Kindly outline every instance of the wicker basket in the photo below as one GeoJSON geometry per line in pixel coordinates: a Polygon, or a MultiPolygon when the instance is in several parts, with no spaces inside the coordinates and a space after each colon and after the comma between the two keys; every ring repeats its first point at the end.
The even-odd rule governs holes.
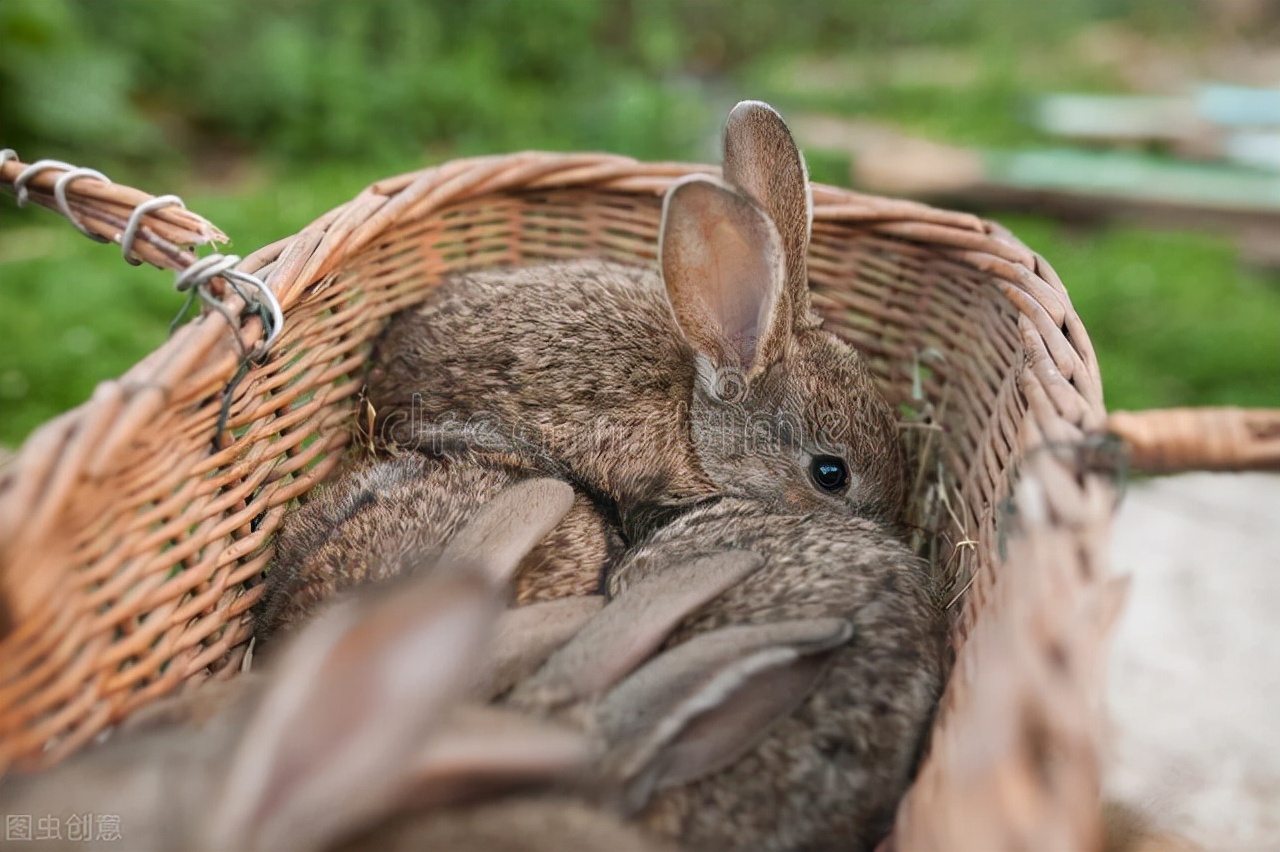
{"type": "MultiPolygon", "coordinates": [[[[701,166],[642,163],[616,156],[527,153],[460,161],[379,182],[291,237],[259,250],[223,276],[214,275],[235,261],[196,263],[190,248],[223,239],[217,229],[179,206],[55,162],[32,167],[0,156],[0,184],[66,215],[87,235],[121,244],[127,257],[182,271],[213,306],[119,379],[101,384],[88,402],[42,426],[0,472],[0,768],[49,766],[160,695],[237,672],[251,631],[247,616],[286,506],[327,475],[356,430],[367,347],[392,314],[422,299],[441,276],[453,270],[589,256],[652,263],[663,192],[673,180],[701,166]],[[238,283],[266,282],[283,311],[283,329],[269,342],[270,313],[245,311],[247,301],[270,303],[238,283]]],[[[951,572],[957,660],[925,765],[901,812],[895,841],[900,849],[987,848],[1086,849],[1098,845],[1097,717],[1106,629],[1123,595],[1107,574],[1105,552],[1116,495],[1098,367],[1086,333],[1053,269],[1004,230],[974,216],[817,185],[810,265],[815,305],[831,329],[862,349],[891,400],[903,407],[920,471],[912,503],[921,546],[951,572]]],[[[1278,418],[1268,415],[1246,451],[1235,438],[1212,467],[1277,461],[1278,418]]],[[[1196,464],[1193,439],[1165,468],[1196,464]]],[[[1137,419],[1125,427],[1136,436],[1155,421],[1137,419]]]]}

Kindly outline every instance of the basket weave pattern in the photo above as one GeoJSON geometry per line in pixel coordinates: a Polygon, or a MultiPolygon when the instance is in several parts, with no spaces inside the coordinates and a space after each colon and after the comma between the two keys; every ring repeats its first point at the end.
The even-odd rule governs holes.
{"type": "MultiPolygon", "coordinates": [[[[287,324],[268,357],[236,384],[219,450],[211,451],[224,391],[241,363],[240,347],[258,343],[264,331],[256,318],[233,330],[213,312],[189,324],[122,377],[100,385],[90,401],[39,429],[0,475],[0,581],[7,627],[0,640],[0,768],[54,763],[147,701],[207,677],[233,675],[251,633],[246,613],[260,593],[252,583],[271,559],[271,540],[289,503],[327,475],[359,425],[361,379],[369,344],[392,314],[421,300],[444,274],[461,269],[592,256],[634,263],[653,263],[663,193],[673,180],[703,166],[642,163],[616,156],[530,153],[459,161],[379,182],[297,234],[253,253],[239,268],[268,282],[284,309],[287,324]]],[[[1052,268],[1003,229],[975,217],[818,185],[810,265],[815,307],[831,329],[862,350],[892,403],[930,409],[939,476],[925,470],[914,498],[914,518],[935,518],[936,558],[953,569],[955,642],[961,650],[956,676],[972,680],[981,643],[964,643],[1000,592],[999,507],[1012,488],[1015,461],[1036,445],[1077,442],[1106,423],[1097,365],[1086,334],[1052,268]],[[944,510],[923,505],[940,498],[925,482],[945,479],[944,510]]],[[[1040,461],[1057,481],[1045,521],[1067,538],[1090,535],[1110,511],[1109,488],[1075,473],[1074,461],[1040,461]]],[[[961,740],[972,688],[951,683],[924,781],[938,787],[950,745],[961,740]]],[[[175,265],[173,252],[156,251],[154,245],[203,242],[221,235],[196,223],[179,228],[144,227],[140,245],[158,265],[175,265]]],[[[119,241],[119,227],[88,204],[75,208],[98,233],[119,241]]],[[[32,180],[33,197],[48,195],[53,175],[32,180]]],[[[8,163],[0,173],[10,184],[21,163],[8,163]]],[[[89,179],[76,187],[102,195],[101,186],[89,179]]]]}

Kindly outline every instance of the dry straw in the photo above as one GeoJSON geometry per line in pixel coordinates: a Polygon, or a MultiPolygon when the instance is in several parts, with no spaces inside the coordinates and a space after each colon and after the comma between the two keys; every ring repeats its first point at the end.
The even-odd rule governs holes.
{"type": "MultiPolygon", "coordinates": [[[[158,696],[239,671],[251,631],[247,615],[286,507],[327,475],[358,428],[359,398],[369,343],[392,314],[424,298],[441,277],[455,270],[591,256],[652,264],[663,193],[672,181],[703,166],[642,163],[618,156],[527,153],[459,161],[378,182],[296,234],[253,253],[235,268],[212,260],[183,279],[212,307],[120,378],[100,385],[88,402],[42,426],[0,471],[0,767],[51,765],[158,696]]],[[[957,661],[925,766],[900,815],[896,841],[900,849],[944,849],[963,836],[973,848],[1087,848],[1097,841],[1097,711],[1106,628],[1120,596],[1103,559],[1116,491],[1096,437],[1106,426],[1098,367],[1086,333],[1053,269],[1005,230],[973,216],[816,185],[811,270],[815,306],[831,329],[862,349],[891,400],[902,407],[908,440],[919,463],[911,516],[918,546],[948,572],[940,598],[953,614],[957,661]],[[1009,503],[1021,459],[1026,465],[1017,500],[1009,503]]],[[[126,256],[178,271],[192,269],[195,247],[224,240],[218,229],[169,200],[137,211],[151,196],[56,162],[29,168],[8,153],[0,157],[0,183],[30,201],[59,210],[91,237],[122,244],[126,256]]],[[[1276,417],[1253,432],[1275,442],[1276,417]]]]}

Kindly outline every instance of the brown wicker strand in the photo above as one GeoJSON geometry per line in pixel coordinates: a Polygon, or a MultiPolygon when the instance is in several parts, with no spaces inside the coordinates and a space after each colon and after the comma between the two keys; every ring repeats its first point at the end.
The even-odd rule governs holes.
{"type": "Polygon", "coordinates": [[[1186,408],[1112,413],[1106,421],[1106,430],[1126,442],[1130,450],[1129,465],[1136,472],[1160,474],[1194,470],[1232,471],[1257,470],[1280,470],[1280,409],[1186,408]]]}
{"type": "MultiPolygon", "coordinates": [[[[51,165],[32,174],[25,183],[25,199],[64,215],[86,234],[106,242],[121,244],[132,213],[140,206],[156,200],[154,196],[133,188],[88,175],[64,187],[65,208],[54,193],[60,177],[77,169],[71,166],[45,161],[51,165]]],[[[183,207],[167,206],[143,215],[131,252],[141,260],[162,269],[183,270],[197,258],[186,247],[228,242],[226,235],[206,220],[183,207]]],[[[12,157],[0,157],[0,185],[16,193],[15,183],[33,167],[12,157]]]]}
{"type": "Polygon", "coordinates": [[[1045,449],[1030,453],[1018,487],[1015,514],[1004,521],[1010,536],[999,583],[984,607],[985,614],[961,650],[948,687],[945,715],[936,727],[928,758],[899,812],[894,841],[898,850],[941,852],[958,849],[1100,849],[1099,766],[1103,719],[1099,716],[1107,638],[1124,601],[1128,584],[1108,577],[1106,555],[1108,524],[1117,498],[1107,479],[1070,466],[1071,455],[1045,449]]]}

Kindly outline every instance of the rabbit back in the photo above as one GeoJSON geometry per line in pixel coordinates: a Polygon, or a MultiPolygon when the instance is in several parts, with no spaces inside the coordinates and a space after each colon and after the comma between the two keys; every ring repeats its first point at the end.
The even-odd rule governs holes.
{"type": "Polygon", "coordinates": [[[692,353],[674,325],[660,278],[649,270],[600,261],[577,261],[455,275],[445,280],[423,305],[394,319],[375,350],[367,394],[377,414],[376,434],[387,445],[430,449],[433,430],[464,428],[476,442],[493,441],[533,459],[566,465],[575,479],[592,491],[618,500],[625,515],[630,494],[660,494],[673,505],[693,502],[715,493],[693,456],[687,410],[692,378],[692,353]]]}
{"type": "MultiPolygon", "coordinates": [[[[263,640],[308,618],[340,594],[364,584],[383,582],[421,564],[432,564],[450,538],[488,501],[505,488],[534,474],[530,469],[514,464],[435,458],[407,452],[387,459],[356,463],[319,488],[313,498],[287,517],[277,543],[277,554],[267,578],[268,591],[257,613],[256,633],[263,640]]],[[[568,514],[522,561],[516,576],[517,603],[598,592],[603,567],[621,552],[622,543],[612,522],[593,501],[578,492],[568,514]]]]}

